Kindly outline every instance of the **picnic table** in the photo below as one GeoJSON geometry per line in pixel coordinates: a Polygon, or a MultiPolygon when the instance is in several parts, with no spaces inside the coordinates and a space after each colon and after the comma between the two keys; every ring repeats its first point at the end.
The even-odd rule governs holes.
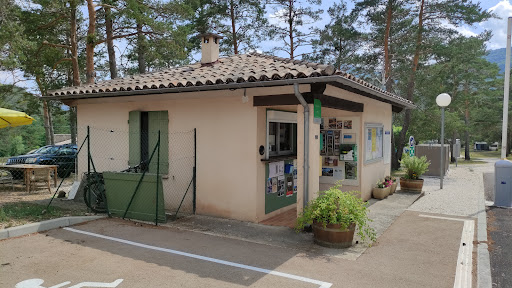
{"type": "Polygon", "coordinates": [[[46,170],[48,174],[48,178],[49,180],[51,171],[55,172],[53,177],[54,183],[54,187],[58,186],[57,185],[57,171],[58,165],[46,165],[24,164],[16,164],[14,165],[0,164],[0,169],[11,171],[23,171],[24,179],[24,183],[26,186],[27,193],[29,193],[31,185],[31,174],[35,170],[41,169],[42,170],[46,170]]]}

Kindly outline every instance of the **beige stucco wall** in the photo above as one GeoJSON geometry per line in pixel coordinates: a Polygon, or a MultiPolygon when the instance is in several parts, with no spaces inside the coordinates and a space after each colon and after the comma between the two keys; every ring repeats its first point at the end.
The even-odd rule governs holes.
{"type": "MultiPolygon", "coordinates": [[[[265,167],[258,152],[259,145],[265,145],[266,125],[266,107],[253,107],[253,96],[293,93],[293,86],[286,87],[246,89],[245,94],[248,99],[243,99],[244,89],[235,90],[185,93],[76,100],[67,104],[77,106],[77,115],[79,139],[84,139],[87,125],[91,126],[91,153],[98,171],[119,171],[128,167],[128,152],[129,111],[137,110],[144,111],[156,111],[167,110],[169,114],[169,133],[179,132],[197,129],[197,213],[248,221],[258,222],[274,215],[290,207],[264,215],[265,167]]],[[[170,167],[169,174],[163,181],[164,189],[178,185],[187,187],[188,183],[175,183],[174,181],[190,181],[192,173],[186,172],[186,177],[182,177],[183,171],[179,171],[180,166],[172,167],[173,158],[184,152],[169,144],[170,167]]],[[[87,162],[86,153],[80,153],[79,158],[79,173],[87,171],[87,162]]],[[[296,111],[296,105],[271,108],[296,111]]],[[[309,85],[300,88],[304,91],[309,91],[309,85]]],[[[169,204],[180,200],[166,201],[166,209],[169,204]]],[[[185,149],[193,149],[192,145],[185,149]]],[[[193,151],[185,151],[186,155],[193,151]]]]}

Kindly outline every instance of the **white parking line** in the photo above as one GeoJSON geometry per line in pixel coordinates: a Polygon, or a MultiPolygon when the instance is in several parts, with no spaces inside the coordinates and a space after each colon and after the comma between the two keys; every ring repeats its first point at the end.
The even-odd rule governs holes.
{"type": "Polygon", "coordinates": [[[446,220],[460,221],[464,223],[460,245],[459,250],[455,277],[454,288],[471,288],[472,284],[472,253],[473,249],[474,229],[474,220],[470,220],[464,219],[435,216],[420,214],[419,217],[425,217],[446,220]]]}
{"type": "Polygon", "coordinates": [[[201,260],[225,265],[254,271],[286,278],[314,284],[319,285],[319,288],[328,288],[332,286],[332,283],[325,282],[291,274],[279,272],[247,265],[237,263],[218,259],[170,249],[159,247],[149,245],[131,241],[113,237],[103,235],[85,231],[74,229],[75,228],[64,227],[63,229],[68,231],[82,234],[117,242],[138,247],[144,248],[167,253],[179,255],[192,258],[201,260]]]}

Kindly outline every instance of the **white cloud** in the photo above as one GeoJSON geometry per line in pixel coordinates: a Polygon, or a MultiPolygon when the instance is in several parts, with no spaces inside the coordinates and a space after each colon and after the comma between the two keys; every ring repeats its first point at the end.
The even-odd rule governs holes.
{"type": "Polygon", "coordinates": [[[507,0],[503,0],[497,4],[489,9],[488,11],[492,12],[500,18],[494,18],[479,24],[483,29],[489,30],[493,32],[493,37],[489,40],[488,45],[488,49],[495,49],[502,48],[506,47],[507,18],[512,16],[512,4],[507,0]]]}

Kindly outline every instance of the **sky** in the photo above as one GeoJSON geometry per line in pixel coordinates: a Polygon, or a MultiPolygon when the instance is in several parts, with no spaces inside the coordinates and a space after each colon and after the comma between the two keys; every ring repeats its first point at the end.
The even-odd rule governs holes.
{"type": "MultiPolygon", "coordinates": [[[[486,47],[490,50],[506,47],[507,18],[512,16],[512,0],[472,0],[473,3],[479,3],[483,9],[493,12],[499,18],[495,18],[470,26],[466,25],[461,27],[454,27],[461,33],[467,36],[474,36],[486,30],[492,31],[493,36],[488,42],[486,47]]],[[[29,89],[29,91],[37,93],[34,81],[24,79],[21,72],[6,72],[0,71],[0,84],[12,84],[14,81],[18,85],[29,89]]],[[[327,7],[330,7],[337,0],[322,0],[322,7],[325,11],[321,20],[315,23],[315,26],[322,27],[328,23],[329,19],[327,15],[327,7]]],[[[262,51],[268,51],[272,46],[281,45],[279,42],[268,41],[262,45],[262,51]]],[[[276,52],[275,55],[283,57],[289,57],[285,52],[276,52]]],[[[352,1],[346,1],[349,12],[353,7],[352,1]]],[[[307,52],[307,48],[298,51],[299,54],[307,52]]],[[[268,15],[270,21],[272,21],[272,11],[268,15]]],[[[194,55],[195,60],[199,60],[200,55],[194,55]]]]}

